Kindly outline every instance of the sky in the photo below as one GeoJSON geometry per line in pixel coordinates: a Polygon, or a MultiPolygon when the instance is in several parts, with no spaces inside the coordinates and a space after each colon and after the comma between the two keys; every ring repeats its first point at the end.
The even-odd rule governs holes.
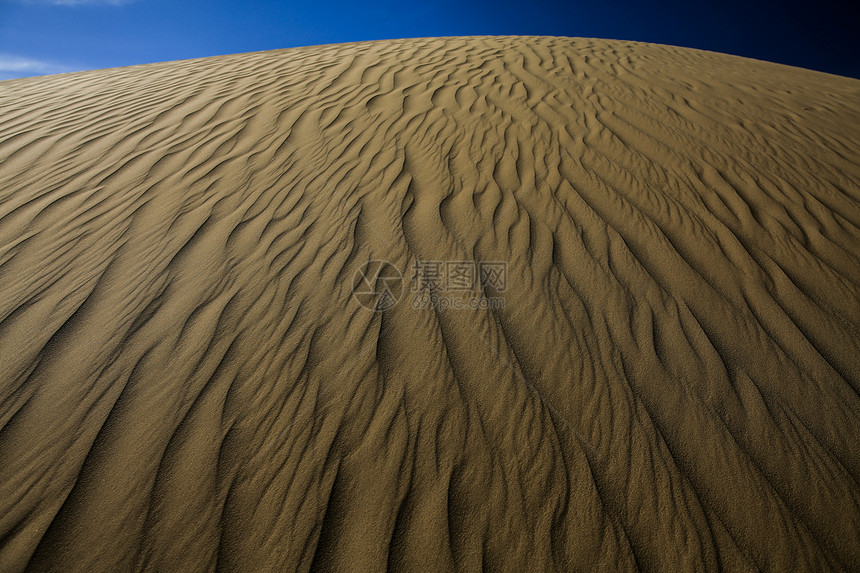
{"type": "Polygon", "coordinates": [[[522,0],[515,2],[506,0],[364,1],[328,1],[124,0],[0,0],[0,79],[4,79],[309,45],[396,38],[473,35],[552,35],[635,40],[712,50],[860,78],[860,16],[849,8],[849,0],[786,1],[768,0],[603,0],[522,0]]]}

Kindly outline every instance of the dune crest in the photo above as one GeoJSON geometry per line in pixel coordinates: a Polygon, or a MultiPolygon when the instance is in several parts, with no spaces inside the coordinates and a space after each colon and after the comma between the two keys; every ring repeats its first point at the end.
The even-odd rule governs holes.
{"type": "Polygon", "coordinates": [[[860,81],[697,50],[627,42],[543,37],[482,37],[388,41],[284,50],[0,82],[0,571],[539,570],[848,570],[860,567],[860,81]],[[459,263],[464,284],[419,284],[424,263],[459,263]],[[447,308],[415,302],[425,293],[444,300],[496,301],[496,306],[447,308]],[[385,311],[372,310],[383,289],[397,300],[385,311]]]}

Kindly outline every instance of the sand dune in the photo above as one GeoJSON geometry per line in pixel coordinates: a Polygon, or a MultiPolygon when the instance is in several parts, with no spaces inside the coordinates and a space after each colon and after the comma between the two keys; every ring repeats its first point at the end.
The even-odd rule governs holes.
{"type": "Polygon", "coordinates": [[[504,37],[410,40],[313,47],[0,82],[0,571],[560,570],[738,571],[859,570],[860,555],[860,81],[714,53],[654,45],[582,39],[504,37]],[[398,302],[386,311],[370,311],[358,296],[380,294],[396,277],[403,272],[398,302]],[[465,270],[468,285],[431,284],[436,261],[465,270]],[[455,300],[478,301],[478,308],[442,308],[455,300]]]}

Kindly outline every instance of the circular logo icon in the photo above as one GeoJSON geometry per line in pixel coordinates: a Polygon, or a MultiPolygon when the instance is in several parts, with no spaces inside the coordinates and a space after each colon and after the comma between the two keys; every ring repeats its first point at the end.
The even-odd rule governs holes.
{"type": "Polygon", "coordinates": [[[403,289],[402,274],[395,266],[385,260],[371,260],[360,266],[354,274],[352,286],[352,294],[363,307],[375,311],[385,311],[396,305],[402,295],[403,289]]]}

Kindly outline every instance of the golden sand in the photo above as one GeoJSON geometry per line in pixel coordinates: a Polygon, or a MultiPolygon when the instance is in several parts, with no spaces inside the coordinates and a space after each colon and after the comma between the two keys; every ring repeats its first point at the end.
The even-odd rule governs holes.
{"type": "MultiPolygon", "coordinates": [[[[388,41],[293,49],[0,82],[0,571],[361,571],[824,570],[860,570],[860,81],[727,55],[629,42],[541,37],[485,37],[388,41]],[[493,308],[449,308],[417,304],[413,270],[419,261],[460,263],[480,274],[480,263],[503,263],[504,282],[474,280],[462,291],[436,285],[433,300],[497,300],[493,308]],[[366,309],[352,292],[367,261],[386,261],[403,276],[399,302],[381,313],[366,309]]],[[[371,272],[371,288],[389,283],[371,272]]]]}

